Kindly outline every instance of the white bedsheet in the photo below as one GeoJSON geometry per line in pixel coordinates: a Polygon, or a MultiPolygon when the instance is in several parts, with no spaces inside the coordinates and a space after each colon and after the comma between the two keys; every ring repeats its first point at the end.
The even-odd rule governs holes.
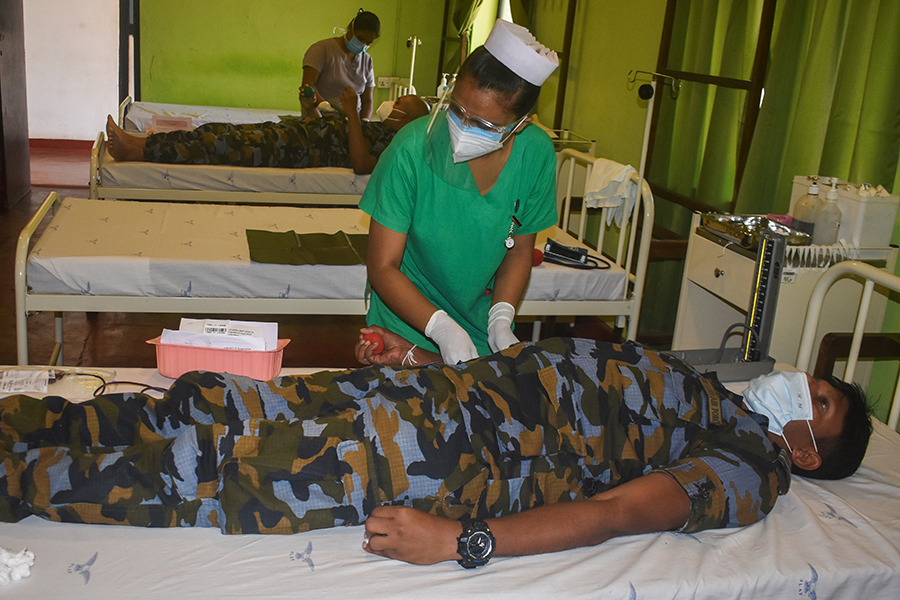
{"type": "MultiPolygon", "coordinates": [[[[333,233],[340,230],[350,234],[367,232],[369,217],[358,209],[330,208],[268,207],[65,199],[29,257],[27,283],[34,293],[176,297],[277,298],[307,298],[352,299],[363,298],[366,282],[365,266],[283,265],[251,263],[245,229],[333,233]]],[[[604,271],[584,271],[544,263],[534,269],[524,300],[550,300],[623,299],[627,278],[625,271],[615,265],[604,271]]],[[[548,235],[570,246],[578,243],[554,227],[538,236],[537,245],[542,246],[548,235]]]]}
{"type": "MultiPolygon", "coordinates": [[[[225,536],[213,529],[160,529],[49,523],[33,516],[17,524],[0,524],[0,545],[16,551],[27,548],[36,554],[31,576],[0,589],[3,598],[140,599],[152,597],[229,598],[243,597],[288,598],[487,598],[646,599],[669,598],[702,599],[742,598],[897,599],[900,593],[900,436],[878,421],[863,467],[851,478],[838,482],[816,482],[795,478],[790,491],[763,522],[739,530],[706,532],[695,535],[660,533],[616,539],[596,547],[532,557],[497,557],[485,568],[467,571],[451,563],[420,568],[368,555],[360,549],[363,527],[341,528],[287,536],[225,536]]],[[[119,376],[143,381],[142,375],[120,370],[119,376]]]]}
{"type": "Polygon", "coordinates": [[[269,121],[276,122],[280,121],[280,116],[285,115],[299,117],[301,113],[297,111],[266,109],[208,106],[145,102],[133,102],[128,108],[124,121],[123,127],[126,131],[135,132],[146,132],[148,128],[152,126],[154,117],[188,117],[192,119],[191,128],[207,123],[257,123],[269,121]]]}

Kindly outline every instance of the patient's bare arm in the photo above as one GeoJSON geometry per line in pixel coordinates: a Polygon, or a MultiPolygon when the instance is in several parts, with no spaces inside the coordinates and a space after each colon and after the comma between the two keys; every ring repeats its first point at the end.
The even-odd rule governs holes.
{"type": "Polygon", "coordinates": [[[371,174],[378,160],[370,153],[370,147],[363,134],[360,114],[357,111],[358,95],[352,88],[346,86],[340,97],[343,109],[347,116],[349,156],[355,174],[371,174]]]}
{"type": "MultiPolygon", "coordinates": [[[[691,502],[682,487],[669,474],[651,473],[583,501],[553,504],[486,521],[496,539],[495,556],[537,554],[599,544],[611,538],[627,535],[674,530],[687,522],[691,502]]],[[[457,559],[457,538],[463,530],[459,522],[425,513],[409,507],[383,506],[375,509],[365,523],[368,542],[364,543],[364,549],[371,553],[416,564],[428,564],[457,559]]]]}

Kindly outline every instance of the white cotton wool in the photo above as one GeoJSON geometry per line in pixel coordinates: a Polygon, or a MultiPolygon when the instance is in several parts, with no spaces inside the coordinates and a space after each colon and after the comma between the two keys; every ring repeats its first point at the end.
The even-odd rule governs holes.
{"type": "Polygon", "coordinates": [[[20,550],[17,554],[5,548],[0,547],[0,585],[6,585],[12,581],[17,581],[23,578],[30,576],[30,569],[34,562],[34,554],[26,549],[20,550]]]}

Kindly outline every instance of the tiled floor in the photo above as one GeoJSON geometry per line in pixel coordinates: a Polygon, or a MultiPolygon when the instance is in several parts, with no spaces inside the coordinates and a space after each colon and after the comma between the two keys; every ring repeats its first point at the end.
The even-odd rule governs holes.
{"type": "MultiPolygon", "coordinates": [[[[29,196],[7,213],[0,213],[0,269],[8,275],[0,291],[0,330],[7,333],[0,338],[0,364],[16,364],[14,285],[12,281],[17,236],[50,190],[68,197],[88,197],[88,178],[90,159],[90,143],[63,145],[32,144],[31,155],[33,188],[29,196]]],[[[164,327],[177,328],[180,315],[104,313],[66,313],[64,320],[64,365],[119,367],[155,367],[154,348],[144,342],[158,335],[164,327]]],[[[291,367],[319,366],[328,367],[357,367],[353,354],[353,347],[360,327],[364,325],[363,317],[329,316],[277,316],[269,319],[279,322],[279,335],[292,340],[285,350],[284,365],[291,367]]],[[[29,362],[36,365],[48,361],[53,350],[53,315],[44,313],[29,316],[29,362]]],[[[575,324],[574,333],[586,337],[605,337],[610,334],[598,320],[584,319],[575,324]]],[[[573,329],[570,324],[550,326],[545,324],[544,332],[572,335],[573,329]]],[[[229,315],[237,319],[260,320],[260,315],[229,315]]],[[[529,335],[530,329],[526,323],[519,326],[519,336],[529,335]]]]}

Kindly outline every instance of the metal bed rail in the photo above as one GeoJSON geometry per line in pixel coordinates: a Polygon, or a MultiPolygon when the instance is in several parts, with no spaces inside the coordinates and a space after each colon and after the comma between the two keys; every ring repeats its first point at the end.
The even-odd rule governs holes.
{"type": "MultiPolygon", "coordinates": [[[[630,213],[623,221],[619,234],[615,254],[611,258],[628,273],[630,284],[622,301],[628,305],[625,313],[606,313],[618,315],[616,326],[623,329],[623,337],[627,338],[629,333],[636,336],[650,250],[655,212],[654,200],[649,186],[645,180],[635,187],[640,190],[630,213]],[[638,244],[637,233],[640,227],[642,234],[638,244]]],[[[576,189],[575,178],[578,167],[584,168],[584,183],[590,179],[592,166],[598,157],[570,148],[557,153],[557,185],[565,178],[565,191],[558,200],[558,221],[562,229],[568,233],[572,206],[572,195],[576,189]]],[[[614,224],[608,223],[608,208],[601,208],[599,217],[600,225],[595,246],[598,252],[602,252],[606,235],[612,228],[619,229],[614,224]]],[[[580,242],[584,241],[588,216],[587,203],[582,201],[578,230],[575,236],[580,242]]],[[[638,176],[633,173],[632,180],[638,184],[638,176]]]]}
{"type": "MultiPolygon", "coordinates": [[[[822,274],[811,295],[801,336],[797,362],[796,366],[803,371],[809,372],[814,343],[825,297],[834,283],[840,279],[851,277],[861,281],[863,288],[853,332],[849,355],[842,380],[852,381],[855,373],[866,321],[872,297],[876,284],[894,292],[900,292],[900,277],[859,261],[845,261],[832,266],[822,274]]],[[[900,420],[900,386],[895,387],[887,423],[892,429],[896,429],[900,420]]]]}

